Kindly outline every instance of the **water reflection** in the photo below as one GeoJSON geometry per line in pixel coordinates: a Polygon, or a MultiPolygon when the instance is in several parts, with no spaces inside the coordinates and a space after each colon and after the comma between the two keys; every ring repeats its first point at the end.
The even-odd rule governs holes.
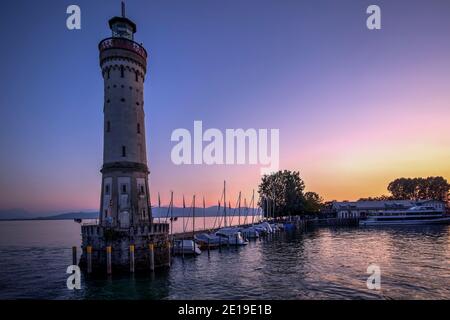
{"type": "Polygon", "coordinates": [[[60,222],[28,222],[0,223],[0,236],[5,242],[0,243],[0,299],[24,298],[47,299],[356,299],[450,299],[450,226],[386,228],[320,228],[301,233],[283,233],[261,241],[255,241],[243,248],[225,248],[204,253],[198,257],[173,258],[172,269],[141,275],[132,275],[105,277],[98,280],[83,276],[82,291],[69,291],[66,287],[66,268],[71,262],[71,246],[80,242],[79,225],[70,221],[60,222]],[[382,291],[371,291],[366,288],[367,266],[372,263],[379,264],[382,274],[382,291]]]}

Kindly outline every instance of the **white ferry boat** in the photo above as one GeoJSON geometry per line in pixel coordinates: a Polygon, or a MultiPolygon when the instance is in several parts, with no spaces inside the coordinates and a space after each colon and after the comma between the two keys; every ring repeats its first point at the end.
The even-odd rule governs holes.
{"type": "Polygon", "coordinates": [[[362,226],[395,225],[411,225],[434,224],[450,224],[450,215],[445,214],[445,212],[437,210],[433,207],[423,206],[417,206],[404,210],[389,210],[378,213],[368,215],[366,218],[360,220],[359,225],[362,226]]]}

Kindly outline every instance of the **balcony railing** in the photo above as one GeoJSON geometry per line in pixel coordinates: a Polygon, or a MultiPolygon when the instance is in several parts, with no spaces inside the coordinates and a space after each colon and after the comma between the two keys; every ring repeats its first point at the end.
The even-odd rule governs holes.
{"type": "Polygon", "coordinates": [[[118,48],[132,51],[137,54],[141,56],[143,59],[147,59],[147,52],[143,46],[131,40],[130,40],[123,38],[116,38],[112,37],[102,40],[99,44],[99,50],[102,51],[115,48],[118,48]]]}

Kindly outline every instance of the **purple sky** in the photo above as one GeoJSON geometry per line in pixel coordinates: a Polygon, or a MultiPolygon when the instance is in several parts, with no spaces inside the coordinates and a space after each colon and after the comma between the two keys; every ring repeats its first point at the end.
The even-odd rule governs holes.
{"type": "MultiPolygon", "coordinates": [[[[182,195],[205,195],[209,205],[217,202],[224,178],[228,182],[230,195],[234,198],[241,189],[248,198],[260,179],[260,166],[175,166],[170,159],[172,130],[179,128],[192,129],[194,120],[202,120],[205,128],[280,128],[280,163],[282,169],[299,170],[309,190],[317,191],[326,199],[354,199],[386,193],[386,184],[398,176],[442,175],[450,180],[450,18],[450,2],[441,0],[427,1],[351,1],[225,0],[136,1],[128,0],[127,15],[138,24],[137,42],[143,42],[150,55],[145,91],[147,137],[152,199],[159,190],[165,203],[173,189],[179,203],[182,195]],[[366,27],[366,7],[376,3],[382,8],[382,31],[369,31],[366,27]]],[[[31,211],[98,210],[102,157],[102,126],[103,84],[98,63],[97,42],[109,36],[108,19],[120,13],[120,1],[30,1],[16,0],[2,5],[0,22],[3,32],[0,108],[0,209],[23,208],[31,211]],[[66,7],[77,3],[82,9],[82,31],[68,31],[65,25],[66,7]]]]}

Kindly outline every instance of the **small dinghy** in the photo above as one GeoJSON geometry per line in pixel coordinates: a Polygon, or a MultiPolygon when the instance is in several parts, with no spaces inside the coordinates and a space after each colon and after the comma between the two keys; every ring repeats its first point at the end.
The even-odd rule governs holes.
{"type": "Polygon", "coordinates": [[[174,254],[179,255],[200,255],[201,251],[197,244],[192,240],[175,240],[173,250],[174,254]]]}

